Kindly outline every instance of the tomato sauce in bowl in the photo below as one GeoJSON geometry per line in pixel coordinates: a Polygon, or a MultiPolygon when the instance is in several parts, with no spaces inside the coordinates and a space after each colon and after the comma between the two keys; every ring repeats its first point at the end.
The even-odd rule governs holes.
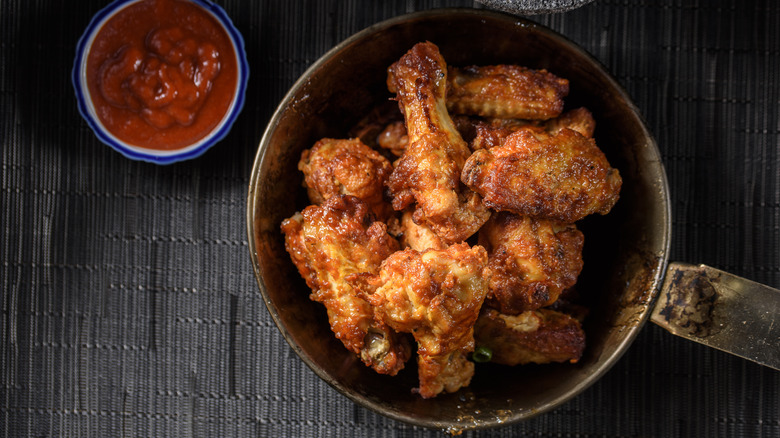
{"type": "Polygon", "coordinates": [[[79,108],[99,138],[129,157],[158,162],[171,162],[197,156],[226,134],[242,105],[248,72],[242,39],[222,10],[207,0],[118,0],[97,14],[79,44],[73,78],[79,100],[79,108]]]}

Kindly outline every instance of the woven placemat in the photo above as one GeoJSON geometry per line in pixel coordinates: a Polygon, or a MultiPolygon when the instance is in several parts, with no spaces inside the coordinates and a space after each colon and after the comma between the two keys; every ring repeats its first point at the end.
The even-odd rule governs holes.
{"type": "MultiPolygon", "coordinates": [[[[0,189],[0,435],[12,437],[97,436],[430,437],[442,435],[388,419],[357,406],[317,378],[293,353],[274,325],[258,293],[246,244],[245,205],[250,170],[263,129],[280,99],[299,75],[325,51],[351,34],[381,20],[412,11],[447,6],[485,7],[469,1],[427,0],[220,1],[246,39],[252,74],[244,111],[227,138],[199,159],[163,167],[128,160],[99,143],[78,114],[69,78],[75,44],[93,14],[109,1],[6,0],[0,3],[0,135],[2,139],[0,189]]],[[[780,5],[772,0],[598,0],[571,12],[532,17],[576,41],[605,64],[636,102],[659,144],[669,178],[673,211],[672,260],[706,264],[780,288],[780,5]]],[[[463,436],[612,437],[780,437],[780,373],[672,336],[648,323],[624,358],[591,388],[558,409],[523,423],[463,436]]]]}

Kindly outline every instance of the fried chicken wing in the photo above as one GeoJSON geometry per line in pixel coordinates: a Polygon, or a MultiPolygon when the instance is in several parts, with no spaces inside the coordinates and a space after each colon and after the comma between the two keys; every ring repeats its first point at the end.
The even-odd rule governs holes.
{"type": "Polygon", "coordinates": [[[556,117],[563,111],[563,99],[569,92],[568,80],[560,78],[544,70],[535,70],[515,65],[495,65],[493,66],[473,66],[462,68],[450,66],[448,71],[447,106],[452,113],[477,115],[487,117],[493,117],[535,120],[544,120],[556,117]]]}
{"type": "Polygon", "coordinates": [[[364,363],[380,373],[395,375],[402,367],[412,352],[407,341],[380,320],[375,319],[373,307],[359,295],[346,280],[349,275],[359,273],[375,273],[384,259],[398,249],[398,243],[386,233],[385,224],[371,221],[367,205],[357,197],[343,195],[337,195],[328,199],[320,206],[312,205],[283,222],[281,228],[285,236],[285,246],[298,270],[312,291],[310,298],[326,306],[330,327],[347,349],[359,355],[364,363]]]}
{"type": "Polygon", "coordinates": [[[382,132],[389,125],[395,122],[399,122],[403,123],[403,115],[399,112],[398,103],[388,100],[374,106],[369,112],[350,129],[347,134],[347,138],[358,138],[369,147],[376,148],[380,146],[377,141],[382,132]]]}
{"type": "Polygon", "coordinates": [[[507,138],[513,133],[522,128],[530,126],[534,126],[530,121],[514,119],[491,119],[487,120],[479,120],[474,122],[475,136],[469,146],[472,151],[483,149],[489,149],[503,145],[507,138]]]}
{"type": "Polygon", "coordinates": [[[592,138],[595,130],[595,121],[590,111],[585,108],[577,108],[563,113],[558,117],[541,122],[516,119],[509,119],[491,118],[473,121],[474,138],[469,143],[470,150],[487,149],[503,145],[507,138],[513,133],[522,128],[530,129],[534,127],[541,129],[550,134],[555,134],[565,127],[576,131],[588,138],[592,138]]]}
{"type": "Polygon", "coordinates": [[[595,120],[591,112],[587,108],[581,107],[563,113],[559,117],[546,121],[543,126],[547,132],[554,134],[565,128],[571,129],[578,132],[586,138],[592,138],[595,131],[595,120]]]}
{"type": "MultiPolygon", "coordinates": [[[[376,141],[378,146],[388,151],[397,157],[402,156],[409,142],[405,125],[403,121],[396,121],[386,125],[382,131],[378,134],[376,141]]],[[[455,127],[463,139],[467,144],[471,142],[477,134],[475,124],[471,117],[462,115],[451,117],[455,127]]]]}
{"type": "MultiPolygon", "coordinates": [[[[453,116],[452,119],[457,129],[472,151],[480,149],[487,149],[503,145],[507,137],[521,128],[537,127],[551,134],[555,134],[564,128],[572,129],[589,138],[593,137],[595,129],[595,119],[587,108],[582,107],[564,112],[558,117],[543,121],[537,121],[516,119],[486,118],[463,116],[453,116]]],[[[401,156],[408,144],[408,138],[405,127],[402,121],[397,121],[387,125],[378,137],[378,144],[396,156],[401,156]]]]}
{"type": "Polygon", "coordinates": [[[492,352],[492,362],[511,366],[515,365],[533,363],[541,364],[553,362],[576,362],[580,359],[585,347],[585,334],[577,320],[566,314],[554,310],[542,309],[527,311],[517,315],[509,315],[503,314],[494,309],[483,309],[475,325],[476,346],[489,348],[492,352]]]}
{"type": "Polygon", "coordinates": [[[397,210],[403,210],[415,203],[414,220],[418,223],[425,223],[447,243],[459,243],[474,234],[490,215],[478,195],[459,183],[461,171],[470,154],[468,147],[460,136],[447,111],[445,101],[446,77],[446,63],[433,43],[419,43],[388,69],[388,88],[397,94],[397,100],[404,116],[410,142],[388,180],[387,186],[393,197],[393,207],[397,210]]]}
{"type": "Polygon", "coordinates": [[[405,126],[403,121],[397,121],[387,125],[377,137],[377,144],[381,147],[389,151],[394,155],[398,157],[402,156],[407,146],[409,141],[405,126]]]}
{"type": "Polygon", "coordinates": [[[513,212],[517,214],[548,218],[568,223],[572,223],[592,213],[607,214],[617,201],[622,181],[617,169],[611,168],[606,158],[593,139],[585,137],[572,129],[564,128],[553,135],[537,128],[523,128],[510,135],[502,146],[478,150],[467,160],[462,173],[462,181],[483,197],[483,202],[493,209],[513,212]]]}
{"type": "Polygon", "coordinates": [[[489,251],[489,261],[484,273],[489,280],[489,292],[486,304],[499,310],[503,313],[515,315],[527,310],[531,310],[550,305],[558,299],[562,291],[574,285],[583,267],[582,254],[584,236],[575,226],[548,220],[515,215],[507,212],[501,212],[493,215],[480,231],[479,242],[489,251]]]}
{"type": "Polygon", "coordinates": [[[427,249],[444,249],[447,245],[429,228],[424,224],[421,225],[414,222],[411,211],[405,211],[402,215],[400,221],[400,230],[401,234],[399,239],[402,247],[408,247],[417,251],[423,251],[427,249]]]}
{"type": "Polygon", "coordinates": [[[443,391],[453,392],[469,384],[474,372],[474,365],[466,357],[474,348],[473,328],[487,291],[487,283],[481,275],[488,258],[485,249],[480,246],[469,247],[466,243],[451,245],[443,250],[429,250],[422,252],[408,249],[394,253],[384,261],[377,275],[366,274],[351,276],[349,280],[374,307],[377,316],[388,325],[399,332],[412,333],[418,345],[419,394],[424,398],[434,397],[443,391]]]}
{"type": "Polygon", "coordinates": [[[385,219],[393,212],[392,207],[383,197],[385,183],[392,171],[392,165],[387,159],[357,139],[334,139],[326,138],[318,141],[312,148],[303,151],[298,167],[304,174],[304,183],[312,203],[320,204],[330,197],[344,194],[358,197],[368,204],[374,214],[381,219],[385,219]]]}

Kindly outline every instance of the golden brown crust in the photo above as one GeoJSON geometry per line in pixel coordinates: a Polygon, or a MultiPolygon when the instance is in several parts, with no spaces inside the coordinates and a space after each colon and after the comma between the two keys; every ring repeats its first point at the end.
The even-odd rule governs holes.
{"type": "Polygon", "coordinates": [[[558,117],[554,119],[549,120],[544,123],[544,127],[546,131],[552,134],[556,133],[564,128],[568,128],[578,132],[586,138],[593,138],[596,124],[592,114],[587,108],[582,107],[566,111],[558,117]]]}
{"type": "Polygon", "coordinates": [[[283,221],[281,228],[285,236],[285,246],[298,270],[312,291],[311,299],[321,303],[326,307],[331,328],[336,335],[349,350],[359,355],[366,364],[380,373],[395,375],[404,365],[411,351],[405,340],[379,320],[375,319],[372,307],[352,287],[345,279],[352,274],[377,271],[382,261],[398,249],[398,243],[385,232],[385,223],[372,222],[367,205],[357,197],[338,195],[327,199],[322,206],[312,205],[290,218],[283,221]]]}
{"type": "Polygon", "coordinates": [[[385,183],[392,171],[392,165],[387,159],[357,139],[334,139],[326,138],[318,141],[312,148],[303,151],[298,167],[304,174],[304,183],[312,203],[319,204],[336,195],[353,195],[365,201],[377,217],[384,220],[393,212],[392,207],[383,197],[385,183]]]}
{"type": "Polygon", "coordinates": [[[451,392],[468,385],[475,367],[467,359],[467,353],[474,349],[473,327],[487,292],[487,283],[481,275],[488,258],[485,249],[479,246],[471,247],[464,243],[450,246],[442,250],[428,250],[421,252],[409,249],[394,253],[383,262],[378,274],[350,276],[349,280],[374,307],[377,317],[399,332],[412,333],[418,344],[419,394],[425,398],[433,397],[443,391],[451,392]]]}
{"type": "MultiPolygon", "coordinates": [[[[502,145],[508,136],[523,127],[534,126],[540,127],[552,134],[556,133],[564,128],[572,129],[589,138],[593,137],[595,129],[595,120],[589,110],[583,107],[564,112],[558,117],[541,122],[517,119],[489,118],[483,118],[459,115],[451,117],[456,128],[471,150],[486,149],[502,145]]],[[[409,142],[405,126],[403,121],[394,121],[386,125],[376,137],[376,144],[397,157],[401,157],[409,142]]]]}
{"type": "Polygon", "coordinates": [[[494,215],[479,232],[480,243],[489,251],[489,261],[485,271],[486,276],[489,280],[489,294],[486,304],[499,310],[503,313],[515,315],[527,310],[531,310],[550,305],[558,299],[562,291],[574,285],[583,267],[582,250],[585,236],[573,225],[502,212],[494,215]]]}
{"type": "Polygon", "coordinates": [[[377,137],[377,142],[378,146],[391,152],[395,156],[399,157],[402,156],[407,146],[409,141],[405,126],[403,121],[397,121],[389,124],[383,129],[377,137]]]}
{"type": "Polygon", "coordinates": [[[444,249],[447,245],[429,228],[424,224],[421,225],[414,222],[412,211],[405,211],[402,215],[400,221],[400,230],[401,234],[399,239],[402,247],[408,247],[417,251],[423,251],[427,249],[444,249]]]}
{"type": "Polygon", "coordinates": [[[455,243],[463,241],[475,233],[490,215],[477,195],[460,184],[460,176],[463,165],[470,155],[470,151],[458,132],[446,109],[445,99],[446,65],[436,46],[431,43],[419,43],[388,69],[388,87],[396,92],[399,106],[404,114],[409,141],[403,155],[395,164],[395,168],[386,185],[393,197],[393,207],[397,210],[403,210],[415,203],[414,222],[426,224],[447,243],[455,243]]]}
{"type": "Polygon", "coordinates": [[[483,197],[483,203],[496,210],[513,212],[517,214],[548,218],[571,224],[592,213],[607,214],[617,201],[622,181],[617,169],[611,168],[606,158],[593,139],[586,138],[574,130],[564,128],[552,135],[539,128],[525,127],[510,135],[502,146],[477,150],[465,164],[462,174],[462,181],[483,197]]]}
{"type": "Polygon", "coordinates": [[[544,120],[559,116],[563,109],[563,98],[568,95],[569,87],[568,80],[560,78],[544,70],[536,70],[514,65],[495,65],[493,66],[472,66],[464,68],[449,67],[449,76],[447,92],[447,107],[452,113],[477,115],[485,117],[493,117],[535,120],[544,120]]]}
{"type": "MultiPolygon", "coordinates": [[[[515,119],[489,118],[485,119],[471,120],[472,128],[474,134],[469,146],[471,150],[486,149],[501,146],[511,134],[523,128],[540,128],[550,134],[556,134],[565,127],[576,131],[588,138],[592,138],[595,130],[595,121],[590,111],[585,108],[578,108],[563,113],[558,117],[543,122],[515,119]]],[[[468,128],[458,128],[462,131],[468,128]]]]}
{"type": "Polygon", "coordinates": [[[347,138],[358,138],[365,144],[370,147],[375,148],[379,146],[377,142],[378,138],[382,132],[388,125],[398,121],[403,121],[403,117],[399,110],[397,103],[390,100],[387,100],[375,106],[357,123],[348,131],[347,138]]]}
{"type": "Polygon", "coordinates": [[[490,119],[488,120],[479,120],[474,123],[475,137],[469,145],[471,150],[475,151],[481,149],[489,149],[503,145],[506,140],[511,134],[524,127],[532,125],[532,123],[527,121],[514,119],[490,119]]]}
{"type": "Polygon", "coordinates": [[[585,347],[585,334],[577,320],[563,313],[547,309],[528,311],[516,316],[502,314],[494,309],[483,309],[475,325],[475,338],[477,346],[489,348],[492,352],[492,362],[509,366],[532,363],[542,364],[553,362],[577,362],[581,357],[585,347]]]}

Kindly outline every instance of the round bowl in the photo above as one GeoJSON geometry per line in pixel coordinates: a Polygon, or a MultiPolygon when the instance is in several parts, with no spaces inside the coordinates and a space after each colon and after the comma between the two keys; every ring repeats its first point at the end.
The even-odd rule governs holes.
{"type": "Polygon", "coordinates": [[[98,139],[128,158],[159,164],[169,164],[198,157],[226,136],[243,108],[249,74],[249,70],[243,38],[223,9],[209,0],[189,0],[214,18],[217,23],[223,28],[230,40],[237,67],[236,86],[228,109],[217,125],[207,134],[193,143],[177,149],[165,150],[140,147],[119,139],[106,128],[99,118],[88,88],[87,61],[93,42],[105,23],[127,7],[144,0],[116,0],[95,14],[78,42],[71,78],[77,101],[78,110],[98,139]]]}
{"type": "Polygon", "coordinates": [[[259,289],[273,319],[293,350],[316,374],[354,402],[394,419],[421,426],[456,432],[469,429],[492,427],[524,420],[558,407],[594,383],[619,359],[647,320],[649,307],[656,295],[666,267],[670,235],[670,215],[667,183],[657,146],[627,94],[597,61],[574,43],[544,26],[502,13],[470,9],[445,9],[410,14],[381,22],[350,37],[317,60],[292,87],[275,112],[259,145],[248,191],[248,240],[259,289]],[[309,204],[297,166],[302,151],[322,137],[344,137],[349,129],[374,107],[392,97],[386,86],[386,69],[416,43],[427,40],[437,44],[448,64],[458,66],[509,63],[547,70],[570,81],[570,93],[566,100],[567,109],[586,105],[596,117],[596,142],[623,177],[622,197],[608,215],[587,218],[577,224],[585,236],[584,267],[577,286],[591,310],[583,325],[587,339],[587,347],[579,363],[508,367],[491,364],[478,364],[470,386],[457,392],[424,400],[410,391],[417,385],[417,371],[413,360],[395,377],[376,374],[340,344],[329,328],[324,307],[308,298],[310,292],[285,251],[280,222],[309,204]]]}

